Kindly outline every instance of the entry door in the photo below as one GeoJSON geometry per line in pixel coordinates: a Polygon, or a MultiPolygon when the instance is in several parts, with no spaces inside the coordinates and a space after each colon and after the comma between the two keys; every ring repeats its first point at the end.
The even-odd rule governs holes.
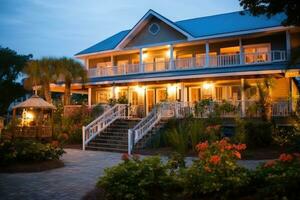
{"type": "Polygon", "coordinates": [[[147,108],[147,111],[148,113],[151,112],[155,105],[155,93],[154,89],[148,89],[147,92],[147,106],[146,104],[147,108]]]}

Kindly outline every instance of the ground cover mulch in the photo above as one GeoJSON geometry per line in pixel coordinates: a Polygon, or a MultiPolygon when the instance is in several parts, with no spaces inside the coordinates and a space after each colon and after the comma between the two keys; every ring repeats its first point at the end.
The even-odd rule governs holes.
{"type": "Polygon", "coordinates": [[[2,166],[0,166],[0,173],[20,173],[39,172],[54,169],[64,167],[64,165],[63,161],[59,160],[49,160],[47,161],[38,162],[28,163],[16,163],[8,165],[2,166]]]}

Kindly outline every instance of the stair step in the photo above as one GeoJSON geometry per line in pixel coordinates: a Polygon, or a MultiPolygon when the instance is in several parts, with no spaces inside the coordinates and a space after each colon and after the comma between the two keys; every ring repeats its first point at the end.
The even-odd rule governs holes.
{"type": "Polygon", "coordinates": [[[111,148],[113,147],[122,148],[126,148],[129,146],[126,144],[116,144],[106,143],[90,142],[88,146],[99,147],[107,147],[111,148]]]}
{"type": "Polygon", "coordinates": [[[126,149],[115,148],[101,147],[95,147],[87,146],[86,149],[89,150],[105,151],[110,152],[126,152],[128,151],[127,147],[126,149]]]}

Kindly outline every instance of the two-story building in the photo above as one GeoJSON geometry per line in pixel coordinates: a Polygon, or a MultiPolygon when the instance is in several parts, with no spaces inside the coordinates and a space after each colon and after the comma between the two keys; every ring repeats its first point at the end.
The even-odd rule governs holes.
{"type": "Polygon", "coordinates": [[[235,12],[191,19],[174,22],[150,9],[137,23],[132,29],[122,31],[76,54],[76,58],[82,59],[88,72],[89,80],[85,87],[87,89],[89,106],[100,103],[107,103],[110,99],[127,98],[132,110],[131,114],[136,117],[146,117],[157,103],[167,101],[182,102],[190,105],[203,99],[211,99],[215,101],[225,100],[240,105],[242,115],[246,114],[249,103],[258,99],[257,83],[265,78],[270,77],[274,79],[274,85],[271,90],[271,95],[273,103],[273,115],[280,116],[287,116],[293,107],[291,100],[299,94],[294,77],[298,76],[300,65],[288,66],[291,49],[300,46],[300,28],[282,26],[281,22],[284,16],[279,14],[271,18],[263,16],[255,17],[246,12],[242,16],[240,12],[235,12]],[[244,89],[245,85],[252,87],[253,94],[249,95],[244,89]]]}
{"type": "Polygon", "coordinates": [[[243,15],[238,12],[229,13],[174,22],[150,9],[132,29],[120,32],[78,53],[76,57],[83,60],[88,71],[89,81],[87,85],[88,89],[88,99],[89,105],[101,103],[107,103],[110,98],[126,97],[131,105],[135,105],[147,114],[158,102],[169,100],[187,102],[193,102],[208,98],[216,100],[245,101],[256,96],[246,97],[242,89],[246,81],[255,87],[257,80],[267,77],[275,77],[275,86],[272,92],[272,97],[274,101],[287,99],[298,94],[295,83],[290,75],[295,75],[294,69],[298,70],[299,66],[288,66],[288,61],[291,49],[300,45],[299,29],[291,27],[285,27],[281,25],[283,15],[278,15],[269,19],[263,16],[258,17],[250,16],[247,12],[243,15]]]}

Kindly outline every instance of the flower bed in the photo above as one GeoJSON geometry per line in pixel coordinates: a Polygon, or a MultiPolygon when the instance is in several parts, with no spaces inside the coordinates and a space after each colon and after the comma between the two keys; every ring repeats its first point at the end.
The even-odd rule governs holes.
{"type": "Polygon", "coordinates": [[[300,163],[299,154],[282,154],[278,160],[268,162],[261,165],[255,170],[251,171],[244,168],[237,164],[237,160],[241,159],[241,154],[246,148],[246,144],[231,144],[227,139],[223,139],[215,142],[203,142],[197,145],[198,155],[199,159],[195,160],[190,166],[185,166],[184,159],[179,155],[173,157],[166,162],[162,162],[159,157],[149,157],[142,159],[135,155],[131,156],[124,154],[122,158],[124,162],[114,167],[107,169],[104,175],[98,182],[97,187],[101,194],[101,199],[202,199],[297,199],[300,194],[300,163]]]}
{"type": "Polygon", "coordinates": [[[13,140],[11,141],[0,142],[0,167],[1,171],[6,172],[14,172],[40,171],[44,170],[63,166],[63,163],[59,159],[65,151],[58,146],[56,142],[44,144],[40,142],[32,140],[13,140]]]}

